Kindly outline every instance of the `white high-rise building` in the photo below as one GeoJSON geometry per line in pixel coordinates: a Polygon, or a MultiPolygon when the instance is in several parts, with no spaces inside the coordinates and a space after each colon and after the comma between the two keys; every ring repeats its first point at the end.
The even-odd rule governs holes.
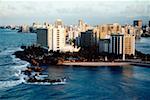
{"type": "Polygon", "coordinates": [[[52,33],[50,35],[48,39],[51,41],[48,46],[49,46],[49,50],[57,51],[58,50],[62,51],[65,46],[66,37],[65,36],[66,32],[65,28],[64,28],[60,26],[59,27],[55,27],[52,29],[52,33]]]}
{"type": "Polygon", "coordinates": [[[62,51],[65,46],[66,36],[66,32],[65,28],[61,25],[55,25],[53,26],[49,26],[45,28],[41,28],[37,30],[37,44],[38,44],[44,47],[47,47],[50,52],[50,50],[55,51],[59,50],[62,51]]]}

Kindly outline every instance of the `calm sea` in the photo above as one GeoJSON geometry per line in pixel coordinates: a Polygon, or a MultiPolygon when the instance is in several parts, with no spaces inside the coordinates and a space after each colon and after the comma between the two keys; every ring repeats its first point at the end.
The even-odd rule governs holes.
{"type": "MultiPolygon", "coordinates": [[[[58,66],[60,67],[54,66],[49,66],[49,72],[52,77],[59,76],[64,76],[68,77],[67,83],[64,85],[52,85],[48,86],[42,85],[32,85],[22,84],[22,81],[18,75],[22,69],[26,67],[29,63],[16,58],[12,55],[15,51],[20,50],[20,45],[30,45],[36,42],[36,34],[20,33],[15,32],[17,31],[7,30],[0,30],[0,100],[58,100],[62,99],[67,100],[150,100],[150,68],[147,68],[138,66],[134,66],[122,67],[124,66],[116,67],[91,67],[93,68],[85,67],[72,67],[58,66]]],[[[150,53],[150,38],[142,38],[141,40],[137,41],[136,48],[141,51],[146,53],[150,53]]]]}

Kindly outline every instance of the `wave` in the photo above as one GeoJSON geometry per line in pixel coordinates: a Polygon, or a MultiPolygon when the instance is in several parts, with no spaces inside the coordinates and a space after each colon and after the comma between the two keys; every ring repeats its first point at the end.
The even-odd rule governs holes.
{"type": "Polygon", "coordinates": [[[12,78],[11,79],[7,81],[1,80],[0,83],[0,88],[8,88],[19,85],[20,84],[24,82],[26,80],[24,80],[22,75],[21,74],[21,70],[22,70],[31,64],[27,62],[15,57],[15,55],[12,55],[13,53],[19,50],[19,51],[23,50],[20,48],[9,48],[5,50],[1,52],[0,51],[0,55],[4,56],[2,55],[7,55],[11,57],[12,58],[12,62],[7,64],[3,64],[1,65],[6,67],[4,68],[8,68],[6,69],[13,71],[13,74],[11,74],[8,72],[12,78]]]}
{"type": "Polygon", "coordinates": [[[0,66],[4,66],[13,65],[16,63],[3,63],[5,64],[0,64],[0,66]]]}
{"type": "Polygon", "coordinates": [[[22,75],[21,71],[25,69],[26,69],[27,66],[30,66],[30,63],[26,61],[24,61],[20,59],[15,57],[15,55],[11,55],[16,51],[21,50],[23,49],[19,48],[11,49],[13,48],[9,49],[11,48],[5,50],[1,52],[0,51],[0,55],[7,55],[11,57],[12,61],[12,62],[5,65],[6,64],[1,65],[4,66],[9,70],[10,70],[14,73],[11,74],[11,76],[9,72],[8,73],[11,77],[11,79],[7,81],[2,80],[1,82],[0,80],[0,89],[3,88],[10,88],[18,85],[23,83],[26,84],[42,85],[53,85],[66,84],[66,82],[62,82],[48,83],[46,82],[42,83],[44,82],[38,83],[40,82],[36,83],[37,82],[33,83],[28,83],[25,81],[25,77],[27,76],[23,75],[22,75]],[[9,67],[6,67],[7,66],[9,67]]]}
{"type": "Polygon", "coordinates": [[[24,81],[25,83],[24,76],[18,74],[18,76],[16,73],[17,77],[19,76],[19,79],[17,80],[4,81],[0,81],[0,89],[14,87],[12,86],[16,86],[23,83],[24,81]]]}
{"type": "Polygon", "coordinates": [[[19,47],[16,48],[9,48],[5,49],[0,52],[0,55],[10,55],[17,51],[21,51],[24,50],[19,47]]]}
{"type": "Polygon", "coordinates": [[[22,80],[19,80],[15,81],[0,81],[0,88],[7,88],[12,87],[18,85],[22,83],[22,80]]]}
{"type": "Polygon", "coordinates": [[[57,82],[53,83],[43,82],[38,82],[30,83],[24,82],[24,84],[35,85],[63,85],[67,83],[65,82],[57,82]]]}

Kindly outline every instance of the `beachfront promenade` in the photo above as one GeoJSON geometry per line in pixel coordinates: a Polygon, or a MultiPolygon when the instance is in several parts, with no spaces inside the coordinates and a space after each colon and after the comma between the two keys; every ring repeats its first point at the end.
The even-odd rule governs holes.
{"type": "Polygon", "coordinates": [[[75,66],[128,66],[131,64],[127,62],[67,62],[65,63],[60,64],[63,65],[69,65],[72,66],[70,65],[75,66]]]}
{"type": "Polygon", "coordinates": [[[139,66],[143,66],[150,67],[150,63],[148,62],[142,62],[130,61],[127,61],[123,62],[65,62],[59,65],[73,66],[130,66],[134,65],[139,66]]]}

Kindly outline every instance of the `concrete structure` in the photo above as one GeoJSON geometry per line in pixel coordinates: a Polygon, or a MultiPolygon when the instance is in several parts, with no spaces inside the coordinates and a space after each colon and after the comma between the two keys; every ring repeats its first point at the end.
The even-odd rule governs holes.
{"type": "Polygon", "coordinates": [[[48,48],[48,41],[49,43],[48,39],[49,29],[45,28],[39,28],[41,29],[37,29],[37,44],[39,44],[40,45],[48,48]]]}
{"type": "Polygon", "coordinates": [[[114,25],[110,25],[110,29],[109,29],[111,33],[115,34],[116,33],[121,33],[121,25],[117,23],[112,24],[114,25]]]}
{"type": "Polygon", "coordinates": [[[135,55],[135,36],[131,34],[124,34],[126,35],[122,34],[112,34],[110,40],[110,47],[109,52],[112,53],[119,55],[126,55],[124,54],[131,55],[135,55]]]}
{"type": "Polygon", "coordinates": [[[95,45],[96,45],[95,33],[94,35],[93,30],[89,30],[85,32],[81,32],[81,48],[90,48],[95,45]]]}
{"type": "Polygon", "coordinates": [[[105,24],[97,26],[97,32],[99,35],[99,39],[106,39],[107,36],[112,34],[113,32],[113,34],[118,33],[122,33],[122,28],[120,24],[116,23],[112,24],[105,24]]]}
{"type": "Polygon", "coordinates": [[[37,30],[37,44],[40,44],[42,46],[47,47],[50,52],[50,50],[55,51],[59,50],[62,51],[63,49],[64,46],[65,48],[65,39],[66,41],[65,33],[66,35],[65,31],[66,32],[65,28],[60,26],[56,27],[51,26],[46,28],[41,28],[37,30]]]}
{"type": "Polygon", "coordinates": [[[128,35],[130,34],[126,35],[125,34],[124,40],[125,38],[124,43],[125,41],[125,46],[124,53],[128,55],[135,55],[135,36],[133,35],[128,35]]]}
{"type": "Polygon", "coordinates": [[[65,40],[66,42],[66,37],[65,36],[66,32],[65,28],[64,28],[60,26],[56,27],[55,26],[52,30],[52,34],[49,36],[49,38],[51,42],[49,42],[49,50],[57,51],[58,50],[62,51],[62,50],[66,43],[65,40]]]}
{"type": "Polygon", "coordinates": [[[99,42],[99,53],[105,53],[103,52],[108,53],[109,53],[109,49],[110,39],[100,39],[99,42]]]}
{"type": "Polygon", "coordinates": [[[122,55],[124,52],[124,45],[125,47],[124,42],[124,34],[118,34],[120,33],[116,34],[112,34],[110,40],[110,48],[109,53],[117,54],[118,55],[122,55]]]}
{"type": "Polygon", "coordinates": [[[101,39],[105,39],[105,38],[108,33],[108,25],[104,24],[106,25],[101,25],[97,28],[99,28],[99,38],[101,39]]]}

